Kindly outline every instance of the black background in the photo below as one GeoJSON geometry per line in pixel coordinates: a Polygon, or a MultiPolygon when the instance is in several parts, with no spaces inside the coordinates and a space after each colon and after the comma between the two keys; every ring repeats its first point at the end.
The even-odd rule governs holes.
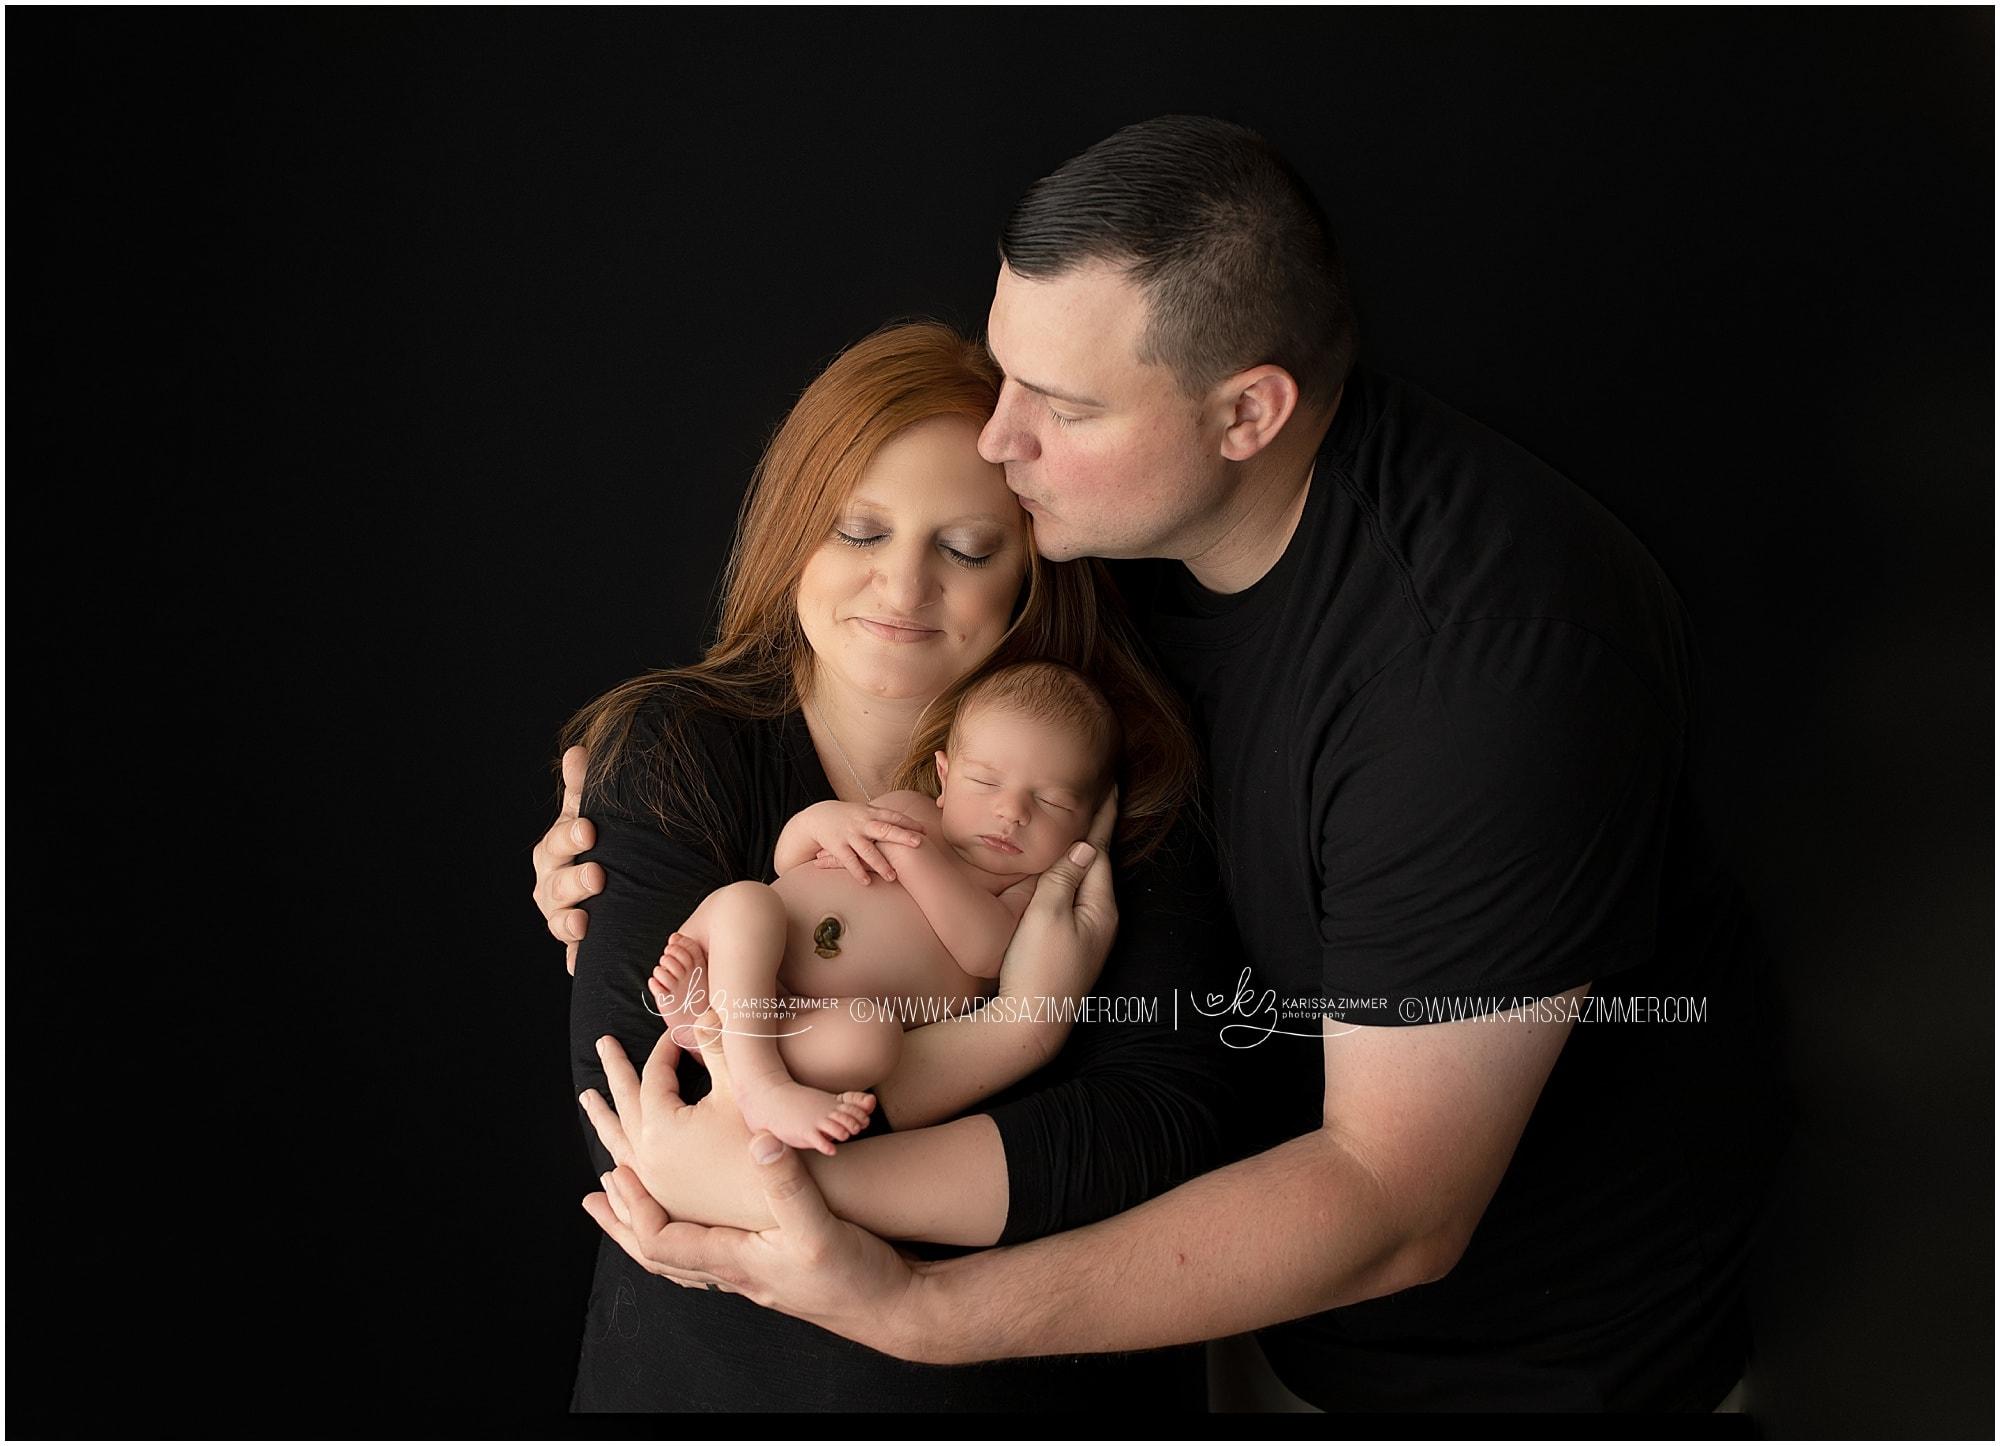
{"type": "Polygon", "coordinates": [[[999,220],[1026,184],[1121,124],[1173,109],[1220,114],[1265,130],[1303,171],[1333,215],[1361,305],[1365,353],[1531,448],[1608,504],[1657,554],[1696,616],[1725,749],[1707,790],[1782,961],[1805,1124],[1758,1284],[1758,1410],[1780,1434],[1990,1434],[1992,1427],[1992,19],[1990,11],[162,11],[14,9],[7,14],[11,744],[10,1434],[167,1433],[199,1406],[202,1434],[409,1429],[409,1409],[555,1415],[566,1406],[594,1237],[565,1059],[566,975],[529,902],[528,847],[551,815],[554,730],[571,709],[624,675],[695,655],[742,485],[770,427],[830,354],[893,315],[983,324],[999,220]]]}

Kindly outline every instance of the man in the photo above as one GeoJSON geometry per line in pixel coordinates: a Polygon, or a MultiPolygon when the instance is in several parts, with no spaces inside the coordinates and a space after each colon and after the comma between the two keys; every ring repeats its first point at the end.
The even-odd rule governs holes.
{"type": "MultiPolygon", "coordinates": [[[[1355,324],[1329,226],[1302,182],[1260,137],[1216,120],[1170,116],[1120,131],[1031,188],[1008,221],[987,339],[1007,379],[980,449],[1004,467],[1047,556],[1137,558],[1119,576],[1167,671],[1185,691],[1208,762],[1225,879],[1251,970],[1214,986],[1264,1037],[1251,1052],[1273,1146],[1087,1228],[945,1262],[917,1263],[827,1213],[800,1162],[765,1135],[753,1140],[778,1228],[756,1235],[668,1222],[627,1169],[585,1206],[642,1264],[684,1283],[733,1290],[895,1355],[937,1362],[1153,1347],[1253,1330],[1288,1387],[1328,1409],[1712,1409],[1739,1379],[1746,1353],[1739,1295],[1769,1124],[1742,1061],[1761,1030],[1745,987],[1750,937],[1700,840],[1687,769],[1697,719],[1687,618],[1656,564],[1612,517],[1534,458],[1409,386],[1354,368],[1355,324]]],[[[539,896],[561,938],[577,931],[564,905],[585,895],[565,817],[538,850],[539,896]]]]}

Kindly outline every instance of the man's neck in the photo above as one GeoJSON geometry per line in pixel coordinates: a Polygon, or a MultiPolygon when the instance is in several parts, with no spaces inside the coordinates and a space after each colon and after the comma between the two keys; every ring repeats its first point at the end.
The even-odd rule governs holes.
{"type": "Polygon", "coordinates": [[[1303,514],[1315,468],[1316,454],[1341,400],[1338,393],[1333,404],[1319,420],[1299,429],[1289,447],[1273,446],[1247,466],[1238,486],[1232,491],[1220,531],[1197,551],[1181,558],[1202,588],[1229,595],[1248,589],[1268,573],[1283,557],[1303,514]]]}

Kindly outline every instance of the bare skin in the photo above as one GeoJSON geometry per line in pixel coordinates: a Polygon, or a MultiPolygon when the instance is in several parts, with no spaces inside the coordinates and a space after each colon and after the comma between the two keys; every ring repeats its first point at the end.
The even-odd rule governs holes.
{"type": "Polygon", "coordinates": [[[668,1030],[682,1035],[712,1002],[727,1022],[725,1044],[744,1121],[793,1145],[827,1154],[865,1128],[876,1101],[866,1088],[886,1078],[900,1057],[902,1030],[964,1012],[992,995],[1007,946],[1033,895],[1038,877],[1082,838],[1105,765],[1076,730],[991,704],[962,720],[954,741],[964,766],[939,753],[942,799],[900,790],[863,805],[831,801],[803,810],[787,825],[775,850],[776,883],[740,882],[715,891],[669,940],[649,987],[668,1030]],[[795,1008],[786,997],[824,1005],[795,1008]]]}

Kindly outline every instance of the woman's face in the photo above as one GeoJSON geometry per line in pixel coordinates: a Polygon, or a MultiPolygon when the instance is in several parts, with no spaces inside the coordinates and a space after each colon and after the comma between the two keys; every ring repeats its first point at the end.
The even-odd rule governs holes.
{"type": "Polygon", "coordinates": [[[928,700],[982,661],[1005,632],[1028,566],[1026,516],[1005,484],[1003,469],[977,455],[978,425],[968,418],[929,418],[896,434],[876,453],[836,516],[834,530],[806,564],[797,589],[797,612],[824,682],[838,679],[870,698],[928,700]]]}

